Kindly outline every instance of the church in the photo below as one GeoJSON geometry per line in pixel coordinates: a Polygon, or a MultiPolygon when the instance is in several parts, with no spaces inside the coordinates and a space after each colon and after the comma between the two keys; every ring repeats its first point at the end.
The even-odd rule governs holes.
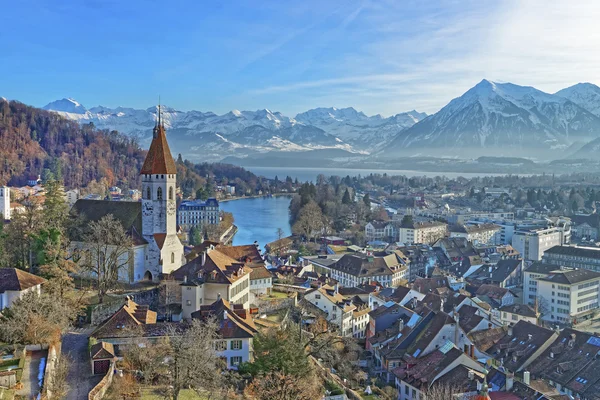
{"type": "MultiPolygon", "coordinates": [[[[126,264],[119,273],[119,280],[128,283],[159,280],[161,275],[169,274],[181,267],[185,260],[183,246],[177,235],[176,214],[176,166],[171,154],[166,137],[166,131],[161,119],[159,106],[158,119],[153,131],[153,138],[147,155],[140,172],[142,180],[142,202],[134,202],[99,200],[78,200],[72,208],[82,219],[84,224],[99,220],[110,213],[120,222],[132,240],[132,246],[127,254],[123,255],[126,260],[126,264]]],[[[73,245],[74,251],[85,253],[89,245],[74,238],[73,245]]]]}

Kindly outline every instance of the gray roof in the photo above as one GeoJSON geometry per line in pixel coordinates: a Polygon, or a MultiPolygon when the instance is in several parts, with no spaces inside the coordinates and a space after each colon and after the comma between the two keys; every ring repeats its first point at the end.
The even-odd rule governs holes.
{"type": "Polygon", "coordinates": [[[499,312],[506,312],[523,316],[527,317],[536,318],[537,316],[534,309],[530,305],[516,304],[511,304],[513,305],[508,305],[500,307],[499,312]]]}
{"type": "Polygon", "coordinates": [[[577,283],[600,278],[600,273],[593,271],[585,269],[578,269],[576,270],[566,270],[558,272],[553,272],[548,276],[540,279],[540,280],[547,281],[559,284],[575,284],[577,283]]]}
{"type": "Polygon", "coordinates": [[[544,254],[556,254],[572,256],[589,258],[596,259],[600,259],[600,248],[579,247],[571,246],[555,246],[547,250],[545,250],[544,254]]]}
{"type": "Polygon", "coordinates": [[[400,266],[400,262],[395,254],[393,254],[382,256],[369,256],[362,254],[357,253],[353,254],[346,254],[334,264],[330,266],[333,269],[358,277],[365,277],[385,275],[389,275],[393,274],[392,268],[400,266]]]}
{"type": "Polygon", "coordinates": [[[546,263],[542,261],[538,261],[533,263],[530,266],[524,270],[527,272],[532,273],[537,273],[548,274],[553,271],[560,270],[562,266],[554,264],[546,263]]]}

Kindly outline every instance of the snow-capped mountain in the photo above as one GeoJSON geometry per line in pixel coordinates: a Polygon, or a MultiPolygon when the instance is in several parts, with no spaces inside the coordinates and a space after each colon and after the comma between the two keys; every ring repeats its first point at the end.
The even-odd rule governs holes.
{"type": "Polygon", "coordinates": [[[600,87],[590,83],[580,83],[561,90],[554,94],[570,100],[581,107],[600,117],[600,87]]]}
{"type": "Polygon", "coordinates": [[[442,149],[446,155],[468,155],[459,152],[477,151],[480,155],[487,153],[498,155],[508,154],[535,157],[542,157],[552,152],[566,149],[575,142],[584,142],[600,137],[600,118],[564,97],[543,92],[532,87],[520,86],[509,83],[496,83],[484,79],[460,97],[454,99],[437,113],[427,117],[409,128],[399,133],[384,150],[388,154],[410,151],[414,155],[416,149],[442,149]]]}
{"type": "Polygon", "coordinates": [[[71,98],[63,98],[63,99],[52,102],[43,107],[44,110],[60,111],[60,112],[76,114],[85,114],[88,110],[75,100],[71,98]]]}
{"type": "Polygon", "coordinates": [[[368,116],[363,113],[358,111],[351,107],[341,109],[333,108],[316,108],[297,115],[295,119],[299,122],[317,127],[349,143],[371,150],[382,145],[399,132],[412,126],[419,121],[427,116],[427,114],[414,111],[399,114],[386,118],[380,115],[368,116]]]}
{"type": "MultiPolygon", "coordinates": [[[[394,134],[413,124],[425,115],[415,111],[386,118],[379,116],[369,117],[351,108],[339,110],[333,108],[312,110],[301,114],[296,118],[287,117],[281,113],[265,109],[254,111],[242,111],[234,110],[222,115],[211,112],[192,111],[184,112],[168,107],[161,106],[161,114],[170,135],[174,138],[171,142],[174,152],[180,152],[191,159],[196,158],[216,160],[233,154],[240,156],[258,152],[281,151],[303,151],[319,149],[341,149],[353,153],[363,154],[381,144],[394,134]],[[330,110],[335,118],[328,122],[326,116],[317,117],[323,113],[317,110],[330,110]]],[[[145,110],[121,107],[111,108],[100,106],[87,109],[73,99],[62,99],[49,104],[43,108],[54,111],[70,119],[85,123],[91,122],[100,129],[116,130],[138,138],[143,145],[150,140],[157,116],[157,107],[152,107],[145,110]]]]}

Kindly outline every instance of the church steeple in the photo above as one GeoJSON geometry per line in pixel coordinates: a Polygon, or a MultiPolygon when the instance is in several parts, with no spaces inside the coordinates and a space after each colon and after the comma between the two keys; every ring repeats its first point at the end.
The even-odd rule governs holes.
{"type": "Polygon", "coordinates": [[[153,130],[153,139],[139,175],[150,174],[176,174],[177,170],[166,139],[166,131],[162,120],[160,103],[158,109],[157,122],[153,130]]]}

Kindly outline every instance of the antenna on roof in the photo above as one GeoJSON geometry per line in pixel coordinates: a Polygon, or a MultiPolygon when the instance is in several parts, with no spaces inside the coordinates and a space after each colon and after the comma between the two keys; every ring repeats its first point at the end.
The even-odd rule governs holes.
{"type": "Polygon", "coordinates": [[[162,126],[161,121],[161,107],[160,100],[160,96],[159,94],[158,109],[158,126],[162,126]]]}

